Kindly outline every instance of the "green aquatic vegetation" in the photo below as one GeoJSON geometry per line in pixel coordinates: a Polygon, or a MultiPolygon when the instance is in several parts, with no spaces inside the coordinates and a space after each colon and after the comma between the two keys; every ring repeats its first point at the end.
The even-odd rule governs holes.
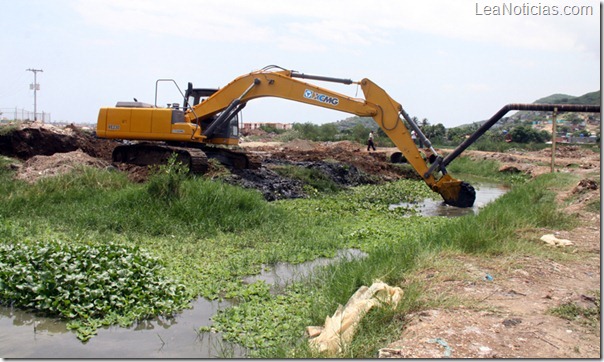
{"type": "Polygon", "coordinates": [[[232,342],[240,344],[248,349],[249,357],[261,357],[268,351],[285,350],[291,347],[291,341],[300,341],[305,327],[311,321],[308,312],[312,308],[313,300],[313,295],[309,293],[298,285],[290,286],[287,294],[275,295],[271,296],[267,294],[250,296],[246,302],[218,312],[213,318],[213,325],[199,328],[201,332],[206,332],[219,330],[222,334],[223,338],[232,342]]]}
{"type": "MultiPolygon", "coordinates": [[[[344,274],[356,276],[344,283],[339,300],[376,276],[391,281],[401,274],[397,272],[407,260],[407,246],[428,224],[417,217],[409,217],[413,210],[401,208],[389,211],[389,204],[418,201],[433,194],[422,182],[405,180],[381,185],[359,187],[306,199],[266,202],[258,192],[235,187],[222,182],[188,176],[178,180],[179,193],[173,197],[165,197],[161,187],[151,192],[150,186],[131,183],[122,174],[105,170],[90,170],[46,179],[29,186],[12,180],[0,186],[0,204],[0,238],[6,248],[29,247],[51,245],[50,250],[69,248],[77,274],[88,275],[80,271],[86,250],[123,247],[128,253],[145,255],[148,250],[157,258],[154,262],[142,262],[145,272],[130,275],[131,266],[118,263],[102,266],[102,270],[116,268],[145,284],[145,288],[133,283],[127,300],[132,300],[149,290],[154,294],[136,308],[122,301],[127,308],[114,303],[112,286],[94,278],[104,275],[102,271],[86,276],[90,290],[109,301],[97,305],[85,299],[69,303],[80,305],[80,315],[59,303],[65,313],[64,318],[75,313],[69,327],[76,329],[81,340],[91,339],[99,326],[114,324],[127,325],[133,321],[175,311],[186,306],[185,297],[227,298],[239,300],[237,313],[225,310],[223,317],[218,317],[213,328],[225,332],[225,339],[247,338],[245,344],[256,350],[280,348],[286,338],[298,338],[314,308],[306,303],[307,294],[319,297],[323,312],[333,308],[333,298],[323,298],[311,290],[303,294],[296,291],[278,297],[270,295],[265,283],[245,284],[243,279],[279,262],[300,263],[323,257],[334,257],[338,250],[352,248],[379,255],[386,245],[389,263],[383,264],[376,259],[344,274]],[[177,286],[172,295],[155,300],[160,291],[153,289],[153,276],[172,285],[186,285],[186,291],[177,286]],[[241,324],[225,322],[230,313],[250,316],[250,322],[241,324]],[[287,333],[280,335],[280,315],[289,318],[287,333]],[[58,239],[71,242],[54,244],[42,241],[58,239]],[[266,302],[270,308],[257,309],[266,302]]],[[[35,304],[22,307],[60,315],[61,311],[40,310],[35,304]]],[[[66,271],[58,269],[53,271],[59,279],[66,271]]],[[[54,294],[44,298],[52,307],[54,294]]],[[[170,180],[158,180],[166,186],[170,180]]],[[[62,294],[56,299],[63,300],[67,295],[62,294]]]]}
{"type": "Polygon", "coordinates": [[[168,315],[189,306],[190,295],[184,286],[164,277],[162,263],[156,258],[137,247],[132,247],[111,243],[92,245],[76,244],[57,241],[39,242],[0,243],[0,303],[37,311],[69,320],[68,328],[75,329],[79,338],[84,341],[88,340],[96,331],[99,326],[113,324],[129,325],[135,321],[158,315],[168,315]]]}

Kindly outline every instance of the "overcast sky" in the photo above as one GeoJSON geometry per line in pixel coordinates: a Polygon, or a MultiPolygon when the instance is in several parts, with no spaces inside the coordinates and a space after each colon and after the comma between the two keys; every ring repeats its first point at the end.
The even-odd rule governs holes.
{"type": "MultiPolygon", "coordinates": [[[[272,64],[306,73],[357,80],[369,78],[382,87],[413,116],[450,127],[487,119],[507,103],[529,103],[556,92],[577,96],[600,89],[600,2],[590,0],[538,1],[451,0],[447,1],[359,0],[264,0],[260,1],[152,0],[0,0],[2,28],[0,35],[0,109],[15,108],[33,109],[32,73],[27,68],[43,69],[39,74],[38,110],[51,113],[52,121],[95,123],[99,108],[136,97],[140,101],[154,103],[155,81],[159,78],[173,78],[183,90],[190,81],[197,87],[222,87],[239,76],[272,64]],[[565,15],[564,12],[579,12],[582,8],[589,15],[565,15]]],[[[348,114],[279,99],[259,99],[250,102],[243,112],[244,122],[309,122],[320,124],[348,118],[348,114]]],[[[158,105],[183,101],[176,89],[166,84],[160,84],[158,105]]],[[[352,96],[362,96],[357,87],[328,83],[316,84],[352,96]]]]}

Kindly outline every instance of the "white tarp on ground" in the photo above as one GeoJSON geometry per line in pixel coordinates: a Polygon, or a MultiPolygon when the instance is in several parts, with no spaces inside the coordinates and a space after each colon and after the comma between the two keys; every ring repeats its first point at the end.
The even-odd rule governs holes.
{"type": "Polygon", "coordinates": [[[359,323],[367,312],[375,306],[379,307],[388,306],[395,309],[403,295],[403,290],[398,287],[392,287],[380,281],[375,281],[370,287],[364,286],[360,287],[349,300],[343,308],[340,304],[332,317],[327,316],[323,327],[307,327],[307,333],[310,338],[309,342],[312,348],[321,353],[326,353],[330,355],[334,355],[340,352],[351,342],[357,327],[359,323]]]}

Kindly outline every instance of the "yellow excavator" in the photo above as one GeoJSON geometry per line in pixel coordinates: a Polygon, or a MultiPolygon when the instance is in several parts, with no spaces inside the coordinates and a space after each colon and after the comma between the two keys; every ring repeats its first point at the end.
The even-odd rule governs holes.
{"type": "Polygon", "coordinates": [[[364,117],[372,117],[379,126],[398,148],[406,159],[432,190],[440,194],[447,204],[459,207],[471,207],[475,200],[475,190],[470,184],[456,179],[447,173],[441,157],[406,111],[380,87],[367,78],[358,81],[307,74],[274,66],[269,66],[239,77],[220,89],[204,88],[194,88],[190,82],[183,96],[183,105],[171,104],[166,107],[157,107],[157,86],[160,81],[175,81],[162,78],[156,82],[155,105],[138,102],[118,102],[116,107],[100,108],[96,132],[98,137],[103,138],[139,141],[117,146],[113,152],[113,161],[145,165],[162,163],[175,152],[178,160],[189,166],[192,172],[203,173],[207,168],[207,157],[216,157],[223,163],[240,168],[253,168],[257,165],[248,158],[245,153],[215,145],[235,145],[239,143],[238,114],[249,100],[261,97],[276,97],[349,113],[364,117]],[[364,93],[364,99],[350,97],[306,82],[301,79],[359,85],[364,93]],[[421,139],[430,155],[427,161],[416,146],[409,128],[421,139]]]}

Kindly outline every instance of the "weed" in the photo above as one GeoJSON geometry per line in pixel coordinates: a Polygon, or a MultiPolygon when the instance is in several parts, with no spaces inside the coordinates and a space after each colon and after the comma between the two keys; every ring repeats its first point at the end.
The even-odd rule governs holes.
{"type": "Polygon", "coordinates": [[[565,303],[548,311],[551,314],[572,321],[578,321],[588,326],[597,331],[600,329],[601,299],[600,292],[600,290],[593,291],[594,297],[593,299],[594,303],[594,307],[583,307],[576,304],[577,303],[569,302],[565,303]]]}
{"type": "Polygon", "coordinates": [[[166,164],[153,167],[151,171],[151,176],[147,184],[147,190],[151,196],[166,202],[172,202],[182,197],[182,185],[188,174],[188,167],[177,161],[177,154],[173,153],[169,158],[166,164]]]}
{"type": "MultiPolygon", "coordinates": [[[[412,210],[389,210],[389,204],[418,201],[433,194],[423,182],[407,180],[381,185],[365,186],[319,195],[314,198],[266,202],[259,193],[200,177],[186,177],[177,164],[171,164],[158,174],[154,186],[130,183],[123,175],[103,170],[79,172],[46,180],[30,185],[7,178],[0,186],[0,244],[7,248],[36,243],[42,248],[55,239],[70,240],[70,254],[74,254],[75,275],[82,273],[86,253],[110,244],[113,252],[124,247],[126,260],[130,254],[153,281],[174,285],[174,309],[180,302],[180,293],[214,299],[228,295],[240,301],[237,306],[219,313],[212,328],[222,332],[225,339],[248,346],[251,356],[311,356],[299,332],[309,325],[318,325],[362,285],[370,285],[376,278],[395,286],[403,280],[423,253],[454,250],[478,253],[501,253],[522,242],[509,237],[519,229],[546,227],[569,227],[574,220],[557,212],[551,188],[568,187],[572,179],[560,174],[543,177],[521,184],[474,216],[455,219],[415,217],[412,210]],[[262,266],[282,262],[299,263],[322,257],[333,257],[338,249],[357,248],[369,254],[366,259],[345,261],[323,268],[303,284],[290,285],[281,296],[270,295],[264,283],[244,285],[243,276],[259,273],[262,266]],[[140,256],[152,252],[156,260],[140,256]],[[178,292],[181,284],[185,286],[186,292],[178,292]]],[[[360,338],[348,352],[349,356],[372,356],[374,345],[382,343],[382,339],[395,338],[400,315],[417,307],[417,300],[407,287],[408,301],[396,315],[376,312],[360,334],[360,338]],[[377,332],[384,327],[381,338],[377,332]]],[[[105,323],[126,323],[170,310],[170,305],[156,304],[159,291],[155,289],[141,305],[142,310],[111,308],[89,323],[71,324],[83,338],[90,338],[98,326],[105,323]]],[[[107,285],[91,277],[90,294],[103,292],[101,301],[121,296],[107,285]]],[[[135,266],[114,261],[106,269],[117,268],[127,275],[135,266]]],[[[128,277],[124,281],[135,296],[146,291],[128,277]]],[[[81,300],[85,308],[91,303],[86,299],[81,300]]]]}

